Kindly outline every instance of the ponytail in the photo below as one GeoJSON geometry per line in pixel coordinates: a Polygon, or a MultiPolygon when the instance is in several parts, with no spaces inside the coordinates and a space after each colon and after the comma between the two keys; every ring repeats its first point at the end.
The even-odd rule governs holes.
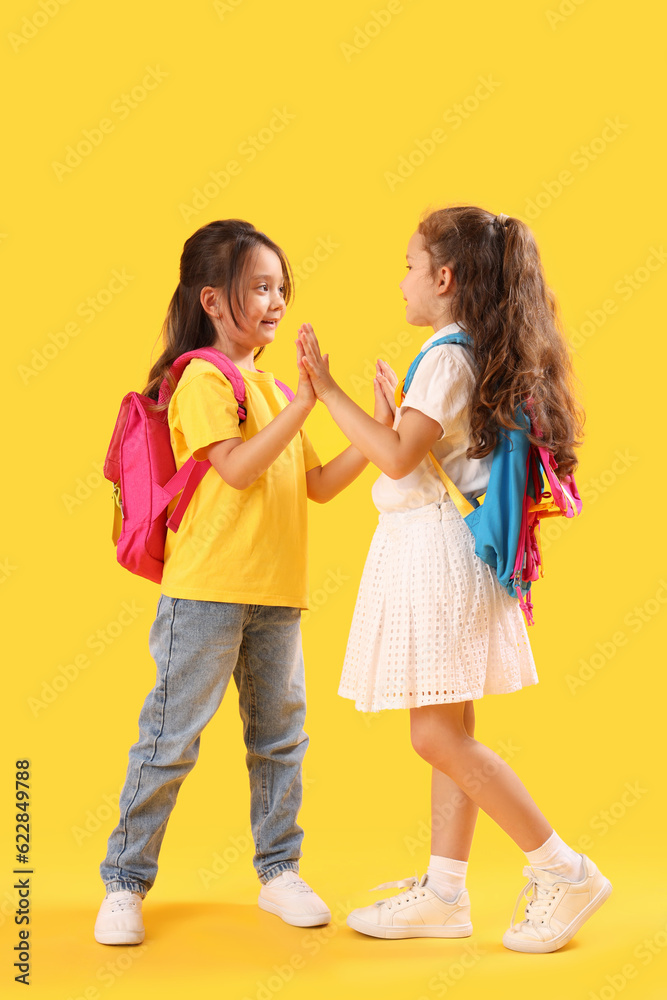
{"type": "Polygon", "coordinates": [[[478,207],[458,206],[427,213],[418,226],[431,260],[433,277],[445,265],[451,267],[455,280],[452,302],[452,316],[470,335],[478,374],[471,403],[471,444],[466,457],[481,458],[493,451],[503,428],[516,428],[515,414],[517,407],[532,399],[534,421],[543,437],[529,436],[531,440],[552,450],[558,466],[557,474],[561,479],[576,469],[578,461],[574,448],[580,446],[585,416],[574,391],[576,380],[568,347],[561,328],[557,302],[544,277],[539,251],[530,228],[518,218],[492,214],[478,207]]]}

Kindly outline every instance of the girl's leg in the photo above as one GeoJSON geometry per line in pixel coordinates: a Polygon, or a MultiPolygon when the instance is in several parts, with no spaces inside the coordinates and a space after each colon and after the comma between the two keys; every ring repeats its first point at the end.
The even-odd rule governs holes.
{"type": "Polygon", "coordinates": [[[251,797],[251,823],[255,844],[254,867],[263,884],[286,869],[298,873],[303,830],[296,820],[302,801],[302,763],[309,739],[303,728],[306,708],[304,668],[301,640],[299,608],[273,606],[253,606],[251,616],[245,628],[234,678],[239,690],[239,708],[244,728],[251,797]]]}
{"type": "MultiPolygon", "coordinates": [[[[554,831],[512,768],[495,752],[476,740],[468,733],[464,724],[464,702],[421,707],[410,710],[412,744],[417,753],[435,768],[447,775],[470,799],[500,825],[524,852],[533,851],[542,845],[554,831]]],[[[455,835],[464,839],[458,843],[465,849],[465,827],[455,835]]]]}
{"type": "Polygon", "coordinates": [[[127,773],[119,804],[121,819],[108,840],[107,855],[99,867],[108,892],[128,889],[144,896],[154,883],[160,848],[181,784],[197,760],[201,733],[219,706],[237,661],[244,620],[249,606],[170,598],[161,594],[157,616],[150,630],[150,649],[157,666],[157,683],[145,700],[139,719],[140,738],[130,749],[127,773]]]}
{"type": "MultiPolygon", "coordinates": [[[[434,766],[432,770],[431,805],[431,854],[436,856],[464,861],[468,860],[479,807],[459,786],[452,778],[434,766]]],[[[466,701],[463,706],[463,724],[469,736],[473,737],[475,721],[473,701],[466,701]]]]}
{"type": "MultiPolygon", "coordinates": [[[[472,932],[469,896],[465,888],[465,874],[479,806],[463,792],[455,780],[434,765],[432,773],[431,860],[423,880],[411,879],[378,887],[388,888],[394,885],[399,888],[407,883],[408,887],[396,895],[367,906],[352,910],[346,922],[354,929],[369,936],[381,938],[440,937],[445,938],[468,937],[472,932]]],[[[458,705],[461,723],[471,738],[474,731],[474,706],[472,700],[458,705]]]]}
{"type": "Polygon", "coordinates": [[[239,689],[239,706],[244,728],[251,796],[251,823],[255,845],[254,865],[261,884],[258,906],[290,924],[303,927],[327,924],[332,917],[327,905],[298,874],[303,830],[296,820],[302,801],[302,763],[309,739],[303,728],[306,708],[304,671],[300,627],[301,609],[292,607],[276,606],[256,606],[246,628],[234,677],[239,689]]]}
{"type": "MultiPolygon", "coordinates": [[[[431,855],[427,871],[429,887],[439,894],[442,899],[453,900],[465,886],[471,844],[479,808],[448,775],[433,766],[432,771],[431,806],[431,855]]],[[[468,734],[473,737],[475,720],[473,701],[466,701],[463,708],[463,723],[468,734]]]]}
{"type": "Polygon", "coordinates": [[[557,950],[569,941],[581,926],[602,904],[612,891],[612,886],[589,858],[576,852],[560,839],[541,812],[516,774],[496,753],[472,738],[464,727],[462,704],[448,704],[411,709],[411,728],[413,745],[421,757],[453,779],[466,794],[501,826],[527,855],[531,878],[520,894],[508,928],[503,936],[503,944],[511,950],[533,953],[545,953],[557,950]],[[530,898],[524,909],[525,918],[515,925],[514,918],[529,885],[530,898]]]}

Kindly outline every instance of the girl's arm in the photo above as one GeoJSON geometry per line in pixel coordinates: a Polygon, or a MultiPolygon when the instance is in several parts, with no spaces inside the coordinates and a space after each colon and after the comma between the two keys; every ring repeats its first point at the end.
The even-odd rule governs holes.
{"type": "Polygon", "coordinates": [[[350,446],[325,465],[311,469],[306,474],[308,498],[320,503],[326,503],[339,493],[354,481],[369,463],[367,458],[353,445],[350,446]]]}
{"type": "MultiPolygon", "coordinates": [[[[352,483],[367,466],[369,461],[356,446],[350,445],[347,449],[325,465],[310,470],[306,475],[308,497],[317,502],[326,503],[352,483]]],[[[379,359],[376,364],[376,374],[374,381],[375,402],[373,420],[391,427],[394,421],[395,407],[393,396],[398,379],[391,367],[379,359]]]]}
{"type": "Polygon", "coordinates": [[[345,394],[329,373],[328,355],[322,358],[317,340],[310,324],[304,324],[300,329],[299,337],[304,347],[303,364],[310,377],[311,383],[318,398],[325,403],[333,419],[355,447],[384,473],[393,479],[400,479],[412,472],[426,456],[433,445],[442,435],[442,429],[439,423],[417,410],[409,408],[403,414],[397,430],[375,420],[345,394]]]}
{"type": "Polygon", "coordinates": [[[317,399],[308,375],[303,367],[301,358],[303,353],[299,346],[297,350],[297,363],[299,371],[299,381],[295,397],[264,427],[245,442],[240,438],[231,438],[211,444],[204,453],[224,481],[237,490],[244,490],[257,480],[279,456],[298,432],[315,404],[317,399]]]}

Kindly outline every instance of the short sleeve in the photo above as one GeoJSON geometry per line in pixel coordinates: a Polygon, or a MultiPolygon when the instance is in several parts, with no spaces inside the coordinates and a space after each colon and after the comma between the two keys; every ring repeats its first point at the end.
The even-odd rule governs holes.
{"type": "Polygon", "coordinates": [[[206,455],[201,452],[217,441],[242,437],[239,427],[238,407],[231,384],[224,377],[213,372],[201,372],[185,382],[179,383],[173,398],[173,423],[180,426],[187,448],[197,461],[205,460],[206,455]]]}
{"type": "Polygon", "coordinates": [[[318,457],[312,444],[302,427],[300,431],[306,472],[321,465],[322,464],[318,457]]]}
{"type": "Polygon", "coordinates": [[[401,405],[401,413],[408,407],[421,411],[439,423],[442,429],[440,440],[460,425],[462,417],[468,406],[473,386],[471,373],[465,364],[457,358],[451,349],[445,345],[440,345],[429,350],[419,364],[409,389],[401,405]]]}

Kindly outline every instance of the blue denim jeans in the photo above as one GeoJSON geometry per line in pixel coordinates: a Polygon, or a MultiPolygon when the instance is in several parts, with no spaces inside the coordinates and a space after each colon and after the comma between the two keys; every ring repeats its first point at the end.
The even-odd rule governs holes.
{"type": "Polygon", "coordinates": [[[140,739],[130,748],[127,773],[119,803],[120,821],[109,837],[107,854],[99,869],[108,892],[127,888],[144,896],[154,883],[161,844],[180,786],[198,758],[201,732],[217,711],[232,675],[238,689],[250,784],[250,816],[255,848],[253,863],[261,883],[287,869],[298,872],[303,830],[295,821],[302,801],[302,762],[309,740],[303,729],[305,714],[305,686],[300,627],[301,609],[290,607],[236,604],[175,598],[161,595],[149,638],[149,648],[157,666],[157,682],[143,704],[139,718],[140,739]]]}

